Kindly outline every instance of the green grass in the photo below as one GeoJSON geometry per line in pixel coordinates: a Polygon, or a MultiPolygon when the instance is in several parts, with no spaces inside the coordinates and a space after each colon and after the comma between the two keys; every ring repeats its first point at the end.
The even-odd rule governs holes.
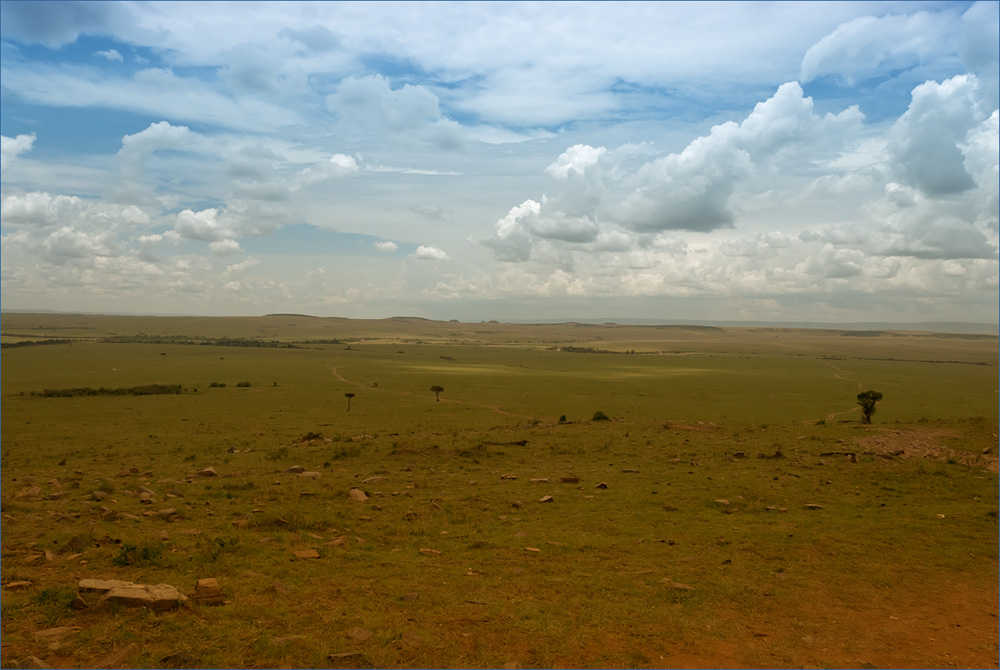
{"type": "Polygon", "coordinates": [[[160,667],[167,652],[187,651],[204,667],[326,667],[329,654],[359,651],[373,667],[556,667],[579,667],[940,665],[950,658],[973,668],[996,656],[995,599],[980,614],[989,621],[976,652],[956,637],[948,658],[921,635],[878,637],[871,622],[924,606],[933,590],[942,622],[963,615],[945,597],[950,592],[991,599],[997,572],[996,338],[942,338],[920,333],[847,338],[841,332],[433,323],[420,320],[359,322],[279,316],[256,319],[178,319],[3,315],[3,335],[70,338],[74,344],[4,349],[2,373],[2,582],[30,580],[32,587],[3,593],[4,659],[39,655],[55,666],[90,665],[133,640],[143,646],[135,667],[160,667]],[[217,577],[230,602],[220,608],[191,605],[163,614],[112,608],[68,609],[74,585],[85,576],[193,587],[197,578],[217,577]],[[102,336],[143,335],[260,338],[300,344],[298,349],[97,342],[102,336]],[[45,388],[118,387],[179,383],[181,395],[48,398],[30,395],[45,388]],[[84,628],[55,652],[36,643],[31,632],[59,624],[84,628]],[[860,387],[884,392],[871,426],[860,425],[854,401],[860,387]],[[640,354],[572,353],[555,349],[561,345],[640,354]],[[285,472],[293,464],[321,474],[316,480],[285,472]],[[143,514],[167,508],[179,515],[173,522],[143,514]],[[295,559],[294,550],[317,548],[320,559],[295,559]],[[152,506],[135,495],[141,485],[156,492],[152,506]],[[347,636],[356,626],[374,633],[367,641],[347,636]],[[352,486],[368,492],[367,503],[349,499],[352,486]],[[105,519],[102,507],[139,518],[105,519]],[[92,490],[109,494],[102,502],[87,499],[92,490]],[[196,475],[210,465],[220,477],[196,475]],[[351,344],[307,344],[322,338],[351,344]],[[347,413],[344,392],[356,394],[347,413]],[[431,385],[445,388],[437,403],[431,385]]]}

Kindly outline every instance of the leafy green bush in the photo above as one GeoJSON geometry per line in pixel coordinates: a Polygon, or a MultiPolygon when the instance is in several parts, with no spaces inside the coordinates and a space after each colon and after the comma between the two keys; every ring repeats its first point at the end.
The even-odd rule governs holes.
{"type": "Polygon", "coordinates": [[[611,419],[603,411],[597,410],[593,416],[592,421],[607,421],[611,419]]]}

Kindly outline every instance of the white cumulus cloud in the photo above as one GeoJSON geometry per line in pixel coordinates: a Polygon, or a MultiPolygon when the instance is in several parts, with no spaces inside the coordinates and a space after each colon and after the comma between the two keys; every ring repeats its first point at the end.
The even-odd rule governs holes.
{"type": "Polygon", "coordinates": [[[444,261],[449,260],[449,255],[438,247],[419,245],[413,254],[414,257],[419,260],[434,261],[444,261]]]}
{"type": "Polygon", "coordinates": [[[34,144],[36,137],[34,133],[28,134],[21,134],[12,138],[0,135],[0,169],[6,170],[17,156],[31,150],[34,144]]]}

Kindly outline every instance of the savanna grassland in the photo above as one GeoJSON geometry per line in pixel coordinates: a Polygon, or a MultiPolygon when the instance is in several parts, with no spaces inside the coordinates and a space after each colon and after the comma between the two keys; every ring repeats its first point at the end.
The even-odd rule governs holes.
{"type": "Polygon", "coordinates": [[[2,315],[2,664],[7,667],[507,667],[998,667],[998,337],[905,332],[431,322],[419,319],[364,321],[283,315],[254,318],[174,318],[7,314],[2,315]],[[191,594],[198,579],[217,578],[226,603],[215,607],[188,601],[173,611],[132,609],[84,595],[88,607],[74,610],[77,583],[85,577],[171,585],[191,594]],[[868,388],[884,393],[870,425],[862,424],[855,396],[868,388]],[[69,626],[57,640],[36,633],[69,626]]]}

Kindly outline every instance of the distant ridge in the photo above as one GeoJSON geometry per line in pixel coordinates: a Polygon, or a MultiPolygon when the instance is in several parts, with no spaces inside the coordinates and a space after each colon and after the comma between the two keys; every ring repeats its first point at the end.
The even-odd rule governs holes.
{"type": "MultiPolygon", "coordinates": [[[[836,330],[883,331],[909,331],[966,334],[1000,335],[1000,323],[953,322],[918,322],[910,323],[888,322],[857,322],[835,323],[822,322],[738,321],[705,320],[701,319],[682,320],[639,318],[608,318],[592,319],[575,318],[558,321],[591,325],[614,324],[620,325],[737,327],[746,328],[772,328],[836,330]]],[[[508,322],[525,324],[538,323],[538,320],[517,320],[508,322]]]]}
{"type": "MultiPolygon", "coordinates": [[[[842,323],[799,321],[754,321],[686,319],[626,318],[567,318],[546,319],[496,319],[487,321],[472,319],[467,321],[451,318],[450,322],[477,323],[504,323],[528,325],[569,324],[594,325],[703,327],[716,328],[759,328],[870,331],[908,331],[950,334],[999,336],[1000,332],[1000,323],[929,321],[908,323],[894,322],[846,322],[842,323]]],[[[0,308],[0,313],[126,316],[196,317],[211,318],[203,315],[68,311],[41,309],[0,308]]],[[[344,316],[324,316],[296,313],[270,313],[262,317],[303,318],[318,319],[323,318],[352,319],[344,316]]],[[[417,316],[395,316],[384,318],[390,320],[437,321],[446,322],[450,319],[434,319],[417,316]]],[[[353,320],[382,320],[377,318],[359,318],[353,320]]]]}

